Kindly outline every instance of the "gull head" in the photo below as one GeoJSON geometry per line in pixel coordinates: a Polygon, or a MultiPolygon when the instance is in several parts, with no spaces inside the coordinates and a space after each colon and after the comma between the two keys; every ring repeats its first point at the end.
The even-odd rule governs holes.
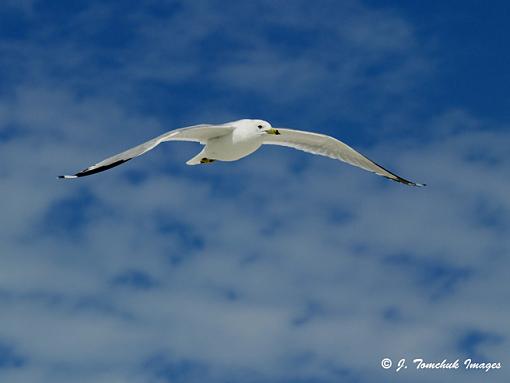
{"type": "Polygon", "coordinates": [[[262,120],[250,120],[251,124],[256,128],[258,133],[263,134],[280,135],[280,133],[277,129],[273,128],[269,122],[262,120]]]}

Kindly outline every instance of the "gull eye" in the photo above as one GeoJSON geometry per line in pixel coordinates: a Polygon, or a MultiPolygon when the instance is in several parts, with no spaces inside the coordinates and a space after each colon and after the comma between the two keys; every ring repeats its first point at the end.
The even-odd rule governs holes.
{"type": "Polygon", "coordinates": [[[258,125],[258,128],[261,129],[264,127],[262,125],[258,125]]]}

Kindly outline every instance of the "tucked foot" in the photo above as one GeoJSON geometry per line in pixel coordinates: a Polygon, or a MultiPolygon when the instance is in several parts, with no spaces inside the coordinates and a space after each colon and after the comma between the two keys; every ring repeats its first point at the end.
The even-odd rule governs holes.
{"type": "Polygon", "coordinates": [[[214,159],[209,159],[204,157],[204,159],[203,157],[200,161],[201,164],[207,163],[211,163],[215,161],[214,159]]]}

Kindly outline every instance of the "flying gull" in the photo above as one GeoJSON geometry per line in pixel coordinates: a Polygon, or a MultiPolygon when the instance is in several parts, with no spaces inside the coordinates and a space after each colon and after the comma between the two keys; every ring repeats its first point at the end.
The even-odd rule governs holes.
{"type": "Polygon", "coordinates": [[[206,124],[195,125],[170,131],[144,143],[108,158],[73,175],[58,176],[60,178],[71,179],[90,175],[104,171],[119,165],[141,155],[154,148],[162,142],[171,141],[189,141],[198,142],[204,146],[201,152],[185,163],[189,165],[207,164],[217,161],[235,161],[247,156],[260,148],[263,144],[284,146],[293,148],[314,154],[328,157],[345,162],[397,182],[412,186],[424,186],[424,184],[417,183],[404,179],[372,161],[346,144],[330,136],[312,132],[280,128],[274,128],[265,120],[243,119],[218,125],[206,124]]]}

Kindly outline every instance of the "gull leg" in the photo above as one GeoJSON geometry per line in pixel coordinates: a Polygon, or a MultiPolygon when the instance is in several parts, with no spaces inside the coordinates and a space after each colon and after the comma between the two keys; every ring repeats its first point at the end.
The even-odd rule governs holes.
{"type": "Polygon", "coordinates": [[[205,157],[201,159],[200,162],[202,164],[206,164],[214,162],[216,160],[212,159],[206,158],[205,157]]]}

